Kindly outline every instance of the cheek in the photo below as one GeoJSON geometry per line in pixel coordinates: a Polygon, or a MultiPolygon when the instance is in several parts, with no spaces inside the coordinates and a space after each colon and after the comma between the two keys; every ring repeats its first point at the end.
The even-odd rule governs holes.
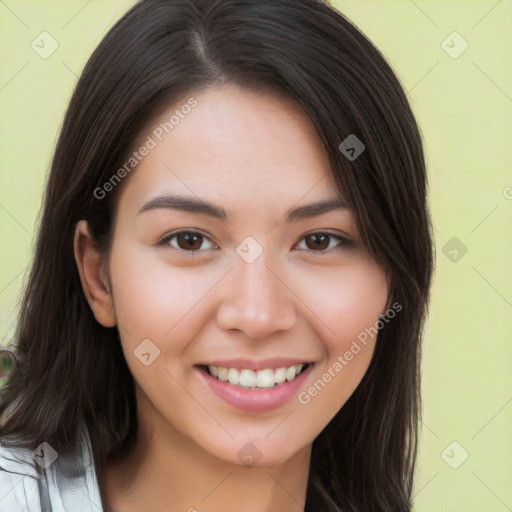
{"type": "Polygon", "coordinates": [[[379,319],[379,315],[384,313],[387,300],[388,289],[384,272],[375,265],[370,265],[359,266],[346,276],[340,291],[339,313],[335,330],[339,332],[343,340],[356,338],[368,328],[374,326],[379,319]]]}
{"type": "Polygon", "coordinates": [[[134,338],[154,338],[160,340],[174,330],[178,330],[182,323],[187,321],[187,317],[194,312],[195,307],[220,278],[222,274],[215,269],[207,266],[191,268],[173,267],[164,263],[161,258],[155,258],[154,248],[141,247],[125,252],[121,258],[120,253],[113,250],[111,262],[115,315],[121,327],[134,338]]]}
{"type": "Polygon", "coordinates": [[[347,343],[356,337],[367,328],[374,325],[385,310],[388,291],[385,272],[373,262],[342,266],[335,271],[331,269],[323,270],[314,274],[303,274],[300,280],[296,281],[300,296],[304,298],[307,305],[317,316],[317,324],[324,335],[324,339],[329,349],[344,350],[347,343]]]}
{"type": "Polygon", "coordinates": [[[174,396],[174,409],[185,413],[190,404],[181,400],[183,393],[178,384],[165,371],[170,372],[181,381],[186,377],[179,363],[186,360],[187,346],[204,324],[204,299],[222,275],[221,271],[208,266],[183,268],[170,266],[155,256],[154,249],[142,246],[125,249],[121,243],[114,247],[111,254],[111,274],[115,312],[125,359],[138,385],[157,403],[164,409],[168,406],[168,396],[174,396]],[[162,395],[163,386],[167,392],[162,395]]]}
{"type": "Polygon", "coordinates": [[[384,313],[387,300],[388,287],[384,270],[372,263],[368,264],[348,266],[341,269],[335,274],[331,272],[328,279],[323,279],[317,275],[315,279],[317,287],[309,287],[308,297],[314,305],[312,309],[319,312],[318,328],[323,334],[324,358],[313,379],[298,398],[316,423],[325,424],[335,415],[356,389],[369,366],[375,345],[379,315],[384,313]]]}

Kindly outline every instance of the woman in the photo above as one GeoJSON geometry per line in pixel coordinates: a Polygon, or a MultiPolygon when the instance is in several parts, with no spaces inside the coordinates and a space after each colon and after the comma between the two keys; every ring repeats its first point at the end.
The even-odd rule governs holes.
{"type": "Polygon", "coordinates": [[[427,309],[433,263],[431,230],[426,198],[426,173],[420,134],[400,83],[378,50],[338,12],[319,0],[145,0],[135,5],[106,36],[89,61],[77,85],[65,119],[48,182],[34,262],[24,298],[17,331],[18,368],[1,393],[0,508],[4,510],[219,511],[410,511],[419,415],[420,340],[427,309]]]}

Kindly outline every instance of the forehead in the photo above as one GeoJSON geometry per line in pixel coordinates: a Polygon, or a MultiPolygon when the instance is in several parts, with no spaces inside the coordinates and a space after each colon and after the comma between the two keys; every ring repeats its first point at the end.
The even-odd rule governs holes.
{"type": "Polygon", "coordinates": [[[161,192],[166,188],[173,192],[193,194],[213,198],[230,198],[230,202],[242,205],[247,202],[265,204],[278,200],[295,202],[305,195],[312,200],[337,195],[331,185],[330,164],[323,145],[311,122],[299,105],[286,95],[268,91],[248,91],[233,85],[223,85],[193,94],[171,106],[142,133],[135,145],[134,150],[151,140],[151,149],[140,161],[133,172],[125,192],[129,196],[139,195],[141,202],[153,193],[161,192]],[[182,108],[190,97],[196,102],[194,108],[182,108]]]}

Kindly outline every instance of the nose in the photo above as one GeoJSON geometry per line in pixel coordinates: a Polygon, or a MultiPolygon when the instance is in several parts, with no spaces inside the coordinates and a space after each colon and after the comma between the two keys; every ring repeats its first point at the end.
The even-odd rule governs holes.
{"type": "Polygon", "coordinates": [[[217,322],[220,328],[228,330],[238,330],[244,332],[249,338],[260,339],[271,336],[277,332],[290,330],[296,324],[296,317],[295,296],[286,281],[275,268],[265,256],[265,250],[254,262],[248,263],[238,256],[235,262],[235,267],[230,274],[230,278],[223,283],[223,293],[222,300],[217,313],[217,322]]]}

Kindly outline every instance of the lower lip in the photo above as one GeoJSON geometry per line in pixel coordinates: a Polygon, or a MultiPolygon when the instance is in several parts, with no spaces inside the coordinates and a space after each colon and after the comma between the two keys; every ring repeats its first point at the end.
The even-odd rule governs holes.
{"type": "Polygon", "coordinates": [[[263,412],[275,409],[285,404],[290,398],[298,393],[299,389],[313,368],[313,364],[310,364],[301,374],[291,381],[287,381],[272,388],[264,389],[248,389],[222,381],[211,376],[207,371],[200,368],[196,368],[200,375],[213,391],[217,395],[233,406],[245,411],[256,412],[263,412]]]}

